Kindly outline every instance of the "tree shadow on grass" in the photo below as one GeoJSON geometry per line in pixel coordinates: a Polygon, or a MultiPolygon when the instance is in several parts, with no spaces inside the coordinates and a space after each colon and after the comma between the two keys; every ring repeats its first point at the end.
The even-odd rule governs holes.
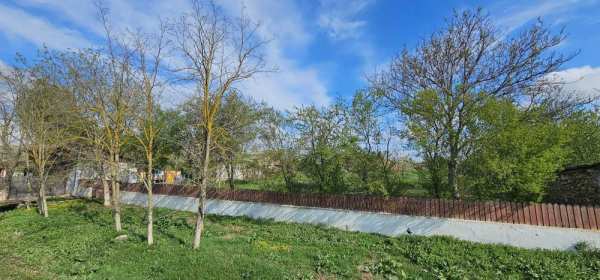
{"type": "Polygon", "coordinates": [[[189,231],[193,231],[193,227],[187,222],[187,217],[177,216],[177,212],[165,213],[167,214],[158,215],[154,221],[154,225],[157,232],[175,241],[181,245],[186,244],[186,241],[174,234],[170,229],[181,229],[189,231]]]}
{"type": "Polygon", "coordinates": [[[70,205],[71,211],[77,216],[84,219],[84,220],[99,226],[112,226],[111,220],[112,218],[110,213],[107,214],[107,210],[98,208],[101,206],[95,205],[90,206],[85,203],[79,203],[81,204],[70,205]]]}

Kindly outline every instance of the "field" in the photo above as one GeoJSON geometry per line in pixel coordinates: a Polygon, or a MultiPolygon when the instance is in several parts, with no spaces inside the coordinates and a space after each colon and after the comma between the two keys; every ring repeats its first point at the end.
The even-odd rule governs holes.
{"type": "MultiPolygon", "coordinates": [[[[430,197],[428,190],[422,187],[421,184],[418,173],[415,169],[410,169],[399,175],[399,184],[403,186],[398,189],[398,193],[391,194],[389,195],[396,196],[421,197],[430,197]]],[[[280,176],[274,176],[262,179],[240,180],[235,180],[235,188],[238,189],[261,190],[281,192],[285,192],[289,191],[285,185],[284,179],[280,176]]],[[[310,179],[305,176],[297,176],[300,178],[296,178],[298,185],[298,192],[313,192],[318,191],[318,187],[311,183],[310,179]]],[[[216,187],[223,188],[229,188],[229,185],[227,181],[219,181],[216,185],[216,187]]]]}
{"type": "Polygon", "coordinates": [[[315,226],[248,220],[250,219],[209,216],[206,232],[199,251],[189,249],[192,230],[192,214],[161,209],[156,210],[156,245],[149,249],[144,242],[144,208],[127,207],[124,212],[125,231],[129,238],[124,241],[114,240],[117,235],[112,229],[110,211],[97,203],[80,200],[51,201],[49,218],[45,219],[36,214],[34,209],[19,209],[0,213],[0,279],[491,279],[600,279],[600,253],[589,250],[566,252],[520,249],[504,246],[481,245],[443,237],[429,238],[410,236],[391,238],[370,234],[347,232],[315,226]]]}

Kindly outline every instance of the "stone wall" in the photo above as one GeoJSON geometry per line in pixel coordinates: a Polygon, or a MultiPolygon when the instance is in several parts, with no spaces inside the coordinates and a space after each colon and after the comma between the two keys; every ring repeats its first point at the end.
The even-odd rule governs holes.
{"type": "Polygon", "coordinates": [[[600,205],[600,164],[593,164],[595,165],[590,165],[568,168],[559,173],[557,180],[549,187],[549,190],[545,200],[548,202],[585,205],[600,205]]]}

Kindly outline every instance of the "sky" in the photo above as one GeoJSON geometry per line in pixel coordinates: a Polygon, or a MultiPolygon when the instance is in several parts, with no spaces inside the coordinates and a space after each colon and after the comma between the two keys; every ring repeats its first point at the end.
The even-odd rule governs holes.
{"type": "MultiPolygon", "coordinates": [[[[551,30],[557,31],[564,27],[568,35],[567,40],[556,51],[567,53],[579,52],[578,56],[567,63],[557,75],[565,80],[569,88],[585,94],[600,88],[600,0],[517,1],[351,0],[215,0],[225,13],[235,16],[243,9],[253,21],[260,23],[259,35],[269,42],[264,49],[267,65],[278,71],[261,74],[236,86],[245,94],[280,109],[287,109],[310,104],[327,105],[337,98],[348,98],[357,90],[369,86],[365,78],[374,71],[384,69],[391,59],[404,47],[411,49],[421,40],[442,27],[452,12],[481,7],[488,13],[499,28],[508,34],[520,31],[540,17],[551,30]]],[[[103,31],[92,0],[0,0],[0,68],[13,64],[16,52],[32,58],[37,49],[44,46],[57,50],[101,46],[103,31]]],[[[160,20],[168,20],[190,10],[188,0],[104,0],[105,6],[109,8],[113,25],[120,30],[130,29],[155,30],[160,20]]],[[[190,88],[181,87],[166,93],[165,104],[174,106],[184,100],[190,88]]]]}

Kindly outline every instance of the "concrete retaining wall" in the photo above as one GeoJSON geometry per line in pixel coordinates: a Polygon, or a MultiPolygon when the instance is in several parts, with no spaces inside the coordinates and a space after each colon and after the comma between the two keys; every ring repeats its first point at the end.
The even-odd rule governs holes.
{"type": "MultiPolygon", "coordinates": [[[[342,210],[304,207],[258,203],[220,200],[208,200],[206,208],[207,213],[228,216],[244,216],[256,219],[272,219],[276,221],[317,224],[329,226],[345,230],[373,233],[377,233],[389,236],[396,236],[410,232],[417,235],[428,236],[438,235],[449,236],[464,240],[485,243],[510,245],[525,248],[537,248],[566,250],[571,248],[578,242],[584,241],[600,249],[600,232],[583,230],[524,225],[437,218],[342,210]]],[[[178,210],[195,212],[198,204],[196,199],[189,197],[158,195],[154,194],[154,206],[178,210]]],[[[146,205],[146,194],[134,192],[122,192],[122,203],[142,206],[146,205]]],[[[84,189],[78,193],[87,194],[84,189]]]]}

